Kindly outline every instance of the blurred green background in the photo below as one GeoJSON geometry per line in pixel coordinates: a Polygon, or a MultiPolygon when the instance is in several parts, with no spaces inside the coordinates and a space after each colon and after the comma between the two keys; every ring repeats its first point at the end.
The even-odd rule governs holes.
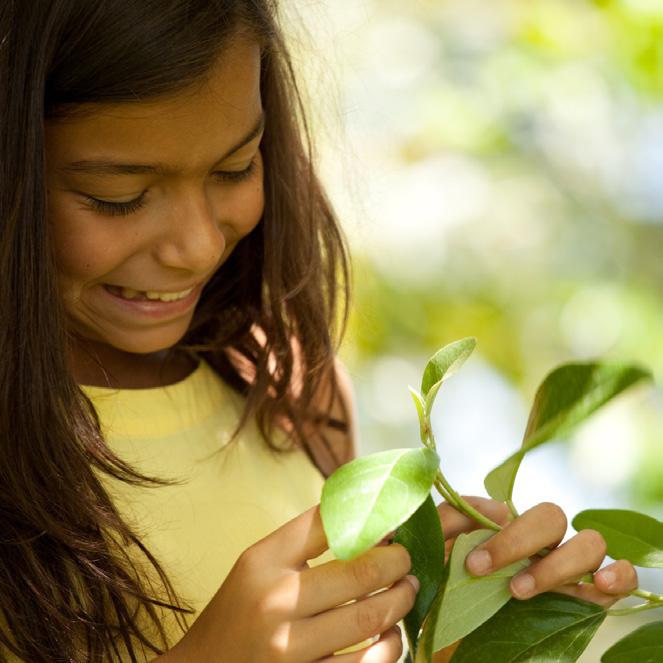
{"type": "MultiPolygon", "coordinates": [[[[446,475],[463,493],[483,494],[483,475],[518,446],[534,391],[547,372],[559,363],[600,357],[641,362],[654,370],[658,387],[644,387],[617,399],[567,440],[532,453],[521,469],[515,496],[521,510],[545,499],[560,503],[570,515],[587,507],[629,506],[663,516],[663,79],[663,3],[659,0],[414,0],[335,0],[326,2],[298,0],[290,9],[296,69],[304,72],[323,177],[346,230],[354,258],[354,292],[351,323],[342,353],[356,384],[361,452],[418,444],[416,417],[406,385],[418,385],[425,360],[441,345],[470,334],[478,338],[477,355],[442,389],[434,421],[446,475]]],[[[599,661],[602,645],[633,625],[613,618],[602,628],[603,643],[587,651],[582,661],[599,661]]],[[[663,591],[663,579],[642,571],[642,586],[663,591]]]]}

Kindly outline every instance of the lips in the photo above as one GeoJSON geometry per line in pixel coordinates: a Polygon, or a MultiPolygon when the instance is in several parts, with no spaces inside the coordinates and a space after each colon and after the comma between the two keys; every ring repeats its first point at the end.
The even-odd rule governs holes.
{"type": "MultiPolygon", "coordinates": [[[[194,307],[202,291],[203,283],[199,284],[183,297],[167,301],[158,298],[152,299],[144,295],[128,297],[124,296],[122,287],[103,283],[101,290],[105,295],[104,300],[109,304],[125,319],[128,314],[136,323],[140,318],[153,319],[165,319],[180,316],[194,307]]],[[[132,291],[138,295],[138,291],[132,291]]]]}

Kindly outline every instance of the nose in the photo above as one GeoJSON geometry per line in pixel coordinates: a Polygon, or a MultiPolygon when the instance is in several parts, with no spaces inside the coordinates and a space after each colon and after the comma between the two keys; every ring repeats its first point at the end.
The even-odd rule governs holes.
{"type": "Polygon", "coordinates": [[[165,267],[183,269],[196,274],[208,274],[217,265],[226,248],[227,241],[222,229],[222,224],[218,212],[203,193],[198,194],[182,193],[169,201],[167,213],[159,218],[158,238],[153,245],[154,258],[165,267]]]}

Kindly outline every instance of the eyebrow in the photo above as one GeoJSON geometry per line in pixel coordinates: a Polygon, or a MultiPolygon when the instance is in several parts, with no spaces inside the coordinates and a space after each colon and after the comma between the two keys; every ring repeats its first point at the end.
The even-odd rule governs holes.
{"type": "MultiPolygon", "coordinates": [[[[169,175],[175,172],[172,167],[162,163],[150,164],[127,164],[104,160],[83,160],[71,162],[60,169],[67,172],[75,172],[102,175],[127,175],[148,174],[169,175]]],[[[252,141],[263,131],[265,123],[265,115],[263,111],[252,129],[218,161],[223,161],[238,151],[252,141]]]]}

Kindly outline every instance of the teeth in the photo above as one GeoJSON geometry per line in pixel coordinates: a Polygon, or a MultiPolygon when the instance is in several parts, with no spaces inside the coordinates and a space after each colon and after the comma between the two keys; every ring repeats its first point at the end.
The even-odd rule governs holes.
{"type": "Polygon", "coordinates": [[[183,298],[187,296],[192,292],[193,288],[190,288],[184,291],[173,293],[161,293],[153,291],[139,291],[129,288],[122,288],[121,293],[124,298],[131,299],[139,299],[158,300],[166,302],[172,302],[183,298]]]}
{"type": "Polygon", "coordinates": [[[128,288],[121,288],[121,296],[128,299],[137,299],[141,298],[141,292],[128,288]]]}

